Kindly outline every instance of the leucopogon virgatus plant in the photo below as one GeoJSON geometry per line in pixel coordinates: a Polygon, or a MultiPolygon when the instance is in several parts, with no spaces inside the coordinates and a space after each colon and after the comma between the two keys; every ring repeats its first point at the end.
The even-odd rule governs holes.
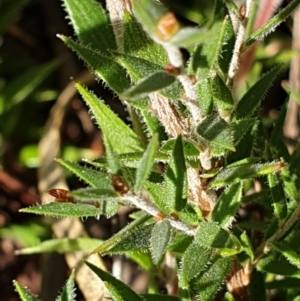
{"type": "MultiPolygon", "coordinates": [[[[233,0],[189,1],[116,0],[106,2],[106,10],[94,0],[63,0],[63,5],[76,34],[76,39],[58,34],[59,39],[69,48],[95,73],[96,77],[123,101],[131,117],[131,125],[126,125],[101,99],[78,81],[75,86],[90,109],[92,116],[102,132],[106,156],[82,163],[56,159],[59,163],[86,183],[88,187],[69,192],[55,187],[48,193],[56,197],[56,202],[42,204],[21,210],[24,212],[63,217],[84,217],[113,216],[123,205],[137,208],[131,223],[106,241],[99,244],[91,253],[103,255],[124,254],[135,259],[154,279],[167,257],[173,259],[167,283],[168,293],[161,294],[152,287],[146,294],[139,294],[106,271],[89,262],[85,262],[104,283],[112,300],[132,301],[153,300],[193,300],[210,301],[216,298],[228,300],[266,300],[270,290],[286,292],[286,300],[296,300],[300,293],[299,266],[299,243],[300,231],[297,223],[300,213],[300,201],[294,168],[297,157],[290,154],[281,137],[286,111],[286,103],[282,108],[270,131],[266,134],[259,109],[268,90],[284,66],[276,64],[255,81],[242,96],[237,96],[235,85],[243,54],[258,40],[262,40],[290,15],[300,2],[293,0],[258,30],[251,31],[258,1],[247,0],[240,8],[233,0]],[[257,203],[263,210],[260,221],[251,216],[250,206],[257,203]],[[241,216],[241,211],[250,212],[248,217],[241,216]]],[[[72,274],[58,300],[74,300],[74,283],[72,274]]],[[[14,282],[22,300],[36,300],[22,285],[14,282]]]]}

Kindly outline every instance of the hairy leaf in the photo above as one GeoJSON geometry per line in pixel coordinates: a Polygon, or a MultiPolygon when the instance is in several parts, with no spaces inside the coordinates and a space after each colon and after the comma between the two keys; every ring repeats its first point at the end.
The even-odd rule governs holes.
{"type": "Polygon", "coordinates": [[[97,123],[105,135],[109,135],[111,143],[119,154],[123,153],[127,153],[139,151],[143,150],[142,143],[136,134],[116,115],[101,101],[92,93],[79,84],[76,84],[76,87],[92,111],[97,123]]]}
{"type": "Polygon", "coordinates": [[[274,163],[257,164],[253,164],[231,167],[225,168],[219,172],[215,178],[209,183],[209,187],[212,188],[222,187],[236,183],[242,180],[249,179],[261,176],[280,171],[284,167],[284,163],[278,162],[272,162],[274,163]]]}
{"type": "Polygon", "coordinates": [[[135,193],[141,191],[151,172],[156,154],[158,149],[159,144],[158,135],[154,135],[149,143],[149,144],[140,162],[136,172],[136,179],[134,189],[135,193]]]}
{"type": "Polygon", "coordinates": [[[78,204],[68,203],[59,203],[57,202],[34,206],[26,208],[20,210],[21,212],[38,214],[39,215],[44,215],[58,217],[83,217],[93,216],[97,217],[103,215],[111,216],[116,213],[119,206],[118,203],[118,198],[104,197],[103,196],[103,200],[99,200],[100,205],[101,206],[97,207],[93,205],[85,204],[76,203],[78,204]]]}
{"type": "Polygon", "coordinates": [[[185,252],[182,259],[180,275],[180,284],[183,288],[187,288],[189,284],[190,280],[191,280],[199,274],[203,270],[204,270],[212,253],[212,250],[208,248],[202,246],[196,242],[191,243],[185,252]]]}
{"type": "Polygon", "coordinates": [[[98,170],[79,165],[78,163],[68,161],[61,159],[57,159],[57,162],[61,164],[61,165],[65,167],[82,180],[92,187],[104,189],[113,190],[113,187],[111,183],[111,180],[108,175],[98,170]]]}
{"type": "Polygon", "coordinates": [[[228,187],[222,194],[218,199],[218,201],[211,214],[211,220],[217,222],[220,226],[225,228],[230,227],[232,222],[239,207],[241,203],[241,201],[243,185],[242,183],[237,183],[228,187]]]}
{"type": "Polygon", "coordinates": [[[212,114],[205,119],[198,125],[196,129],[199,136],[207,141],[213,145],[219,146],[226,149],[234,151],[235,150],[233,142],[233,134],[231,126],[227,123],[218,115],[212,114]]]}
{"type": "Polygon", "coordinates": [[[121,281],[117,279],[108,273],[100,269],[87,261],[85,261],[86,265],[102,280],[114,300],[123,301],[131,300],[132,301],[142,301],[144,300],[130,288],[121,281]]]}
{"type": "Polygon", "coordinates": [[[82,44],[87,45],[93,49],[103,53],[108,52],[109,49],[116,49],[116,43],[113,31],[112,25],[105,11],[99,3],[93,0],[83,0],[79,1],[73,0],[63,0],[63,5],[71,21],[71,23],[78,38],[82,44]]]}
{"type": "Polygon", "coordinates": [[[245,94],[239,102],[235,110],[234,114],[237,119],[241,119],[246,118],[254,114],[255,111],[261,102],[264,98],[268,90],[272,84],[274,80],[280,71],[281,67],[280,65],[273,68],[256,82],[245,94]]]}
{"type": "Polygon", "coordinates": [[[162,260],[172,237],[172,228],[168,220],[163,220],[163,221],[156,223],[152,229],[150,243],[150,248],[154,264],[159,264],[162,260]]]}
{"type": "Polygon", "coordinates": [[[227,257],[223,258],[219,258],[212,263],[208,268],[208,269],[204,271],[202,275],[200,275],[199,280],[197,284],[200,297],[202,301],[209,301],[213,300],[217,292],[220,288],[231,267],[232,257],[227,257]]]}
{"type": "Polygon", "coordinates": [[[13,283],[17,292],[19,295],[22,301],[40,301],[36,296],[29,292],[27,288],[26,288],[18,282],[14,280],[13,283]]]}

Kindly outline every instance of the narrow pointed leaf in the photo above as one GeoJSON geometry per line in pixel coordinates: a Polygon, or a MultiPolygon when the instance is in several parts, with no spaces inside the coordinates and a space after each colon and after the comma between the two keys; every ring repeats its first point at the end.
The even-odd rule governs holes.
{"type": "Polygon", "coordinates": [[[240,235],[240,240],[243,247],[244,252],[246,252],[249,256],[251,259],[252,260],[253,260],[255,256],[253,248],[250,240],[246,232],[243,232],[241,236],[240,235]]]}
{"type": "Polygon", "coordinates": [[[126,301],[128,300],[133,301],[143,301],[143,299],[130,288],[121,281],[117,279],[110,274],[100,269],[87,261],[85,261],[86,265],[102,280],[109,292],[115,300],[119,300],[126,301]]]}
{"type": "Polygon", "coordinates": [[[57,159],[56,161],[65,167],[82,180],[92,187],[113,190],[113,187],[111,183],[111,180],[108,175],[98,170],[92,169],[85,166],[82,166],[77,163],[68,161],[61,159],[57,159]]]}
{"type": "Polygon", "coordinates": [[[232,93],[226,85],[218,74],[216,74],[211,81],[214,103],[217,108],[219,113],[223,116],[225,116],[229,114],[233,107],[234,102],[233,100],[232,93]]]}
{"type": "Polygon", "coordinates": [[[63,5],[68,14],[69,18],[77,36],[80,41],[85,45],[89,45],[91,48],[104,53],[111,49],[116,49],[116,42],[114,37],[113,28],[109,18],[105,11],[100,4],[100,3],[93,0],[83,0],[79,1],[73,0],[63,0],[63,5]]]}
{"type": "Polygon", "coordinates": [[[172,237],[172,228],[168,220],[163,220],[163,221],[156,223],[152,229],[150,243],[150,248],[152,256],[153,263],[156,265],[160,263],[164,257],[166,251],[172,237]]]}
{"type": "Polygon", "coordinates": [[[112,199],[101,200],[99,209],[93,205],[83,204],[77,203],[79,204],[67,203],[58,203],[58,202],[29,207],[20,210],[20,212],[31,213],[56,217],[73,217],[71,218],[80,217],[96,216],[104,215],[111,216],[117,211],[118,207],[118,203],[116,198],[110,198],[112,199]]]}
{"type": "Polygon", "coordinates": [[[87,238],[82,237],[74,239],[67,238],[53,239],[44,241],[35,246],[21,249],[16,252],[19,254],[27,254],[48,253],[53,253],[51,252],[60,253],[64,253],[77,251],[90,252],[99,244],[99,239],[87,238]]]}
{"type": "Polygon", "coordinates": [[[286,166],[282,168],[281,172],[283,183],[283,187],[286,194],[290,199],[296,203],[299,203],[300,201],[300,197],[299,192],[296,185],[295,181],[292,177],[290,172],[288,166],[286,166]]]}
{"type": "Polygon", "coordinates": [[[242,180],[249,179],[261,176],[280,171],[284,167],[284,163],[278,162],[272,162],[274,163],[256,164],[252,164],[233,167],[226,168],[220,171],[214,179],[209,183],[209,187],[212,188],[222,187],[236,183],[242,180]]]}
{"type": "Polygon", "coordinates": [[[200,297],[202,301],[209,301],[214,300],[214,297],[217,293],[221,286],[224,281],[225,276],[226,277],[230,270],[232,262],[232,257],[223,257],[225,258],[220,258],[214,262],[209,267],[201,276],[197,284],[200,297]]]}
{"type": "Polygon", "coordinates": [[[234,114],[237,119],[241,119],[246,118],[254,114],[259,105],[264,98],[268,90],[273,83],[276,77],[280,71],[281,67],[282,66],[278,65],[271,70],[258,80],[245,94],[239,102],[237,106],[234,114]]]}
{"type": "Polygon", "coordinates": [[[74,278],[74,270],[68,279],[65,285],[61,294],[56,299],[56,301],[75,301],[76,299],[75,287],[74,278]]]}
{"type": "Polygon", "coordinates": [[[235,150],[233,142],[233,134],[231,126],[227,123],[218,115],[214,114],[209,116],[197,126],[196,130],[199,136],[204,139],[208,142],[226,149],[234,151],[235,150]]]}
{"type": "Polygon", "coordinates": [[[123,153],[127,153],[144,150],[143,149],[142,143],[137,135],[116,115],[101,101],[92,93],[79,84],[76,84],[76,87],[92,111],[97,123],[105,135],[109,135],[111,144],[115,147],[114,148],[119,154],[123,153]]]}
{"type": "Polygon", "coordinates": [[[263,26],[256,31],[250,36],[246,42],[246,46],[250,46],[251,45],[257,40],[261,40],[274,31],[276,27],[286,20],[286,19],[296,8],[300,3],[300,1],[299,0],[296,0],[292,1],[283,9],[263,26]]]}
{"type": "Polygon", "coordinates": [[[255,118],[247,118],[249,119],[244,119],[235,121],[232,125],[234,140],[234,144],[237,145],[242,139],[246,134],[249,129],[255,124],[256,120],[255,118]]]}
{"type": "Polygon", "coordinates": [[[189,284],[190,280],[191,280],[199,274],[206,268],[207,264],[212,253],[212,250],[208,248],[204,247],[199,244],[195,242],[191,243],[185,252],[182,259],[180,275],[180,284],[183,288],[187,288],[189,284]]]}
{"type": "Polygon", "coordinates": [[[283,257],[279,259],[274,257],[275,256],[269,256],[260,260],[257,266],[258,270],[261,271],[277,275],[289,276],[291,277],[300,278],[300,273],[299,268],[294,265],[290,263],[283,257]]]}
{"type": "Polygon", "coordinates": [[[178,136],[174,146],[173,152],[166,173],[166,179],[163,185],[165,191],[165,195],[166,199],[165,202],[166,206],[173,210],[179,211],[183,209],[187,202],[187,178],[183,147],[182,140],[181,136],[178,136]]]}
{"type": "Polygon", "coordinates": [[[174,46],[177,47],[187,48],[196,44],[204,43],[205,42],[211,37],[211,33],[206,30],[194,27],[184,27],[180,29],[168,40],[168,44],[169,43],[174,46]]]}
{"type": "Polygon", "coordinates": [[[242,183],[237,183],[228,187],[222,194],[219,198],[217,203],[212,212],[211,216],[211,220],[217,222],[220,226],[225,228],[230,227],[237,211],[241,203],[241,201],[243,185],[242,183]]]}
{"type": "Polygon", "coordinates": [[[172,75],[165,71],[158,71],[140,81],[134,86],[130,88],[121,94],[126,98],[132,98],[137,97],[144,96],[152,92],[154,92],[162,89],[165,88],[175,82],[176,78],[172,75]]]}
{"type": "Polygon", "coordinates": [[[283,187],[278,174],[268,174],[268,181],[271,193],[272,205],[273,205],[274,213],[279,222],[283,222],[287,215],[287,206],[284,192],[283,187]]]}
{"type": "Polygon", "coordinates": [[[82,201],[91,201],[95,202],[98,199],[100,199],[104,197],[104,196],[111,197],[117,197],[117,196],[116,192],[112,189],[94,188],[81,188],[83,189],[78,189],[70,192],[70,196],[74,197],[75,200],[79,202],[82,201]]]}
{"type": "Polygon", "coordinates": [[[102,256],[107,255],[120,254],[136,252],[142,252],[142,253],[146,252],[148,253],[151,246],[150,242],[151,238],[151,234],[153,229],[153,224],[143,226],[133,230],[131,230],[127,233],[120,235],[118,233],[112,237],[112,238],[105,242],[93,251],[93,253],[99,252],[102,256]]]}
{"type": "Polygon", "coordinates": [[[36,296],[29,292],[26,288],[16,281],[14,279],[13,284],[22,301],[41,301],[36,296]]]}
{"type": "Polygon", "coordinates": [[[136,192],[140,192],[148,178],[151,172],[156,154],[158,149],[159,144],[158,135],[154,135],[151,140],[141,160],[136,172],[136,180],[134,188],[135,193],[136,192]]]}
{"type": "Polygon", "coordinates": [[[141,217],[132,222],[113,236],[98,247],[94,250],[93,250],[92,254],[97,253],[105,254],[116,253],[125,252],[133,250],[133,251],[137,250],[144,251],[147,249],[150,244],[150,238],[151,232],[153,225],[142,226],[150,217],[144,213],[141,217]]]}
{"type": "Polygon", "coordinates": [[[285,161],[289,162],[291,157],[284,141],[283,140],[283,131],[284,125],[286,118],[287,108],[288,102],[285,102],[281,108],[281,110],[274,126],[271,135],[270,140],[271,150],[274,155],[274,157],[283,157],[285,161]]]}
{"type": "Polygon", "coordinates": [[[218,60],[218,64],[225,75],[226,73],[227,75],[233,51],[235,42],[235,34],[231,19],[229,16],[226,16],[223,23],[222,28],[220,35],[221,39],[221,49],[219,52],[218,60]]]}
{"type": "Polygon", "coordinates": [[[142,27],[132,15],[125,11],[124,14],[124,53],[131,55],[137,58],[141,58],[150,62],[155,62],[155,64],[161,67],[165,66],[168,62],[168,58],[166,53],[162,46],[156,43],[152,40],[150,38],[143,29],[142,27]]]}
{"type": "Polygon", "coordinates": [[[212,113],[213,105],[213,93],[210,78],[206,78],[198,81],[196,88],[198,103],[199,103],[199,107],[203,115],[207,116],[211,114],[212,113]]]}
{"type": "Polygon", "coordinates": [[[105,153],[108,166],[111,173],[117,175],[122,175],[122,166],[118,155],[114,149],[112,143],[111,145],[110,136],[108,135],[104,135],[103,138],[104,143],[105,147],[105,153]]]}
{"type": "Polygon", "coordinates": [[[272,244],[273,247],[285,257],[288,261],[299,269],[300,269],[300,257],[298,253],[298,250],[294,250],[290,247],[285,244],[276,242],[272,244]]]}
{"type": "Polygon", "coordinates": [[[64,42],[67,47],[76,52],[79,57],[93,70],[93,72],[107,84],[111,90],[119,94],[130,86],[130,81],[127,75],[126,70],[108,55],[93,50],[87,46],[80,44],[65,36],[59,35],[58,37],[64,42]]]}
{"type": "Polygon", "coordinates": [[[218,225],[212,222],[201,222],[199,225],[195,235],[195,241],[202,246],[209,248],[221,249],[221,253],[223,252],[225,256],[231,253],[231,255],[235,254],[241,251],[241,246],[237,238],[229,232],[222,228],[218,225]]]}

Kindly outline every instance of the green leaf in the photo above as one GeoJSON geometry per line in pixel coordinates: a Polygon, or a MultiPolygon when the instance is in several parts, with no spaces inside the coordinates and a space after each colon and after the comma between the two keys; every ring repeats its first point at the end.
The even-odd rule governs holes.
{"type": "Polygon", "coordinates": [[[199,278],[199,280],[197,284],[200,297],[201,301],[209,301],[214,300],[214,297],[221,286],[231,267],[232,261],[232,257],[225,257],[223,258],[219,258],[210,265],[199,278]]]}
{"type": "Polygon", "coordinates": [[[187,48],[193,46],[196,44],[200,44],[205,42],[211,37],[211,33],[201,28],[191,27],[184,27],[180,29],[167,41],[172,45],[176,47],[185,48],[187,48]]]}
{"type": "Polygon", "coordinates": [[[164,66],[161,66],[157,64],[155,60],[149,61],[143,58],[134,57],[134,56],[126,54],[127,53],[116,53],[114,52],[113,54],[117,62],[119,62],[128,72],[133,82],[136,83],[137,81],[142,79],[156,72],[161,71],[164,66]]]}
{"type": "Polygon", "coordinates": [[[249,256],[252,259],[250,260],[254,260],[255,255],[254,252],[251,242],[247,234],[245,233],[247,232],[243,232],[240,237],[240,240],[244,250],[249,256]]]}
{"type": "Polygon", "coordinates": [[[137,19],[142,25],[144,30],[149,34],[151,38],[155,39],[157,32],[157,24],[160,19],[168,12],[166,8],[160,3],[152,0],[142,0],[138,1],[134,1],[134,12],[137,19]]]}
{"type": "Polygon", "coordinates": [[[179,232],[176,233],[174,238],[170,244],[170,245],[167,250],[177,255],[181,255],[185,252],[188,247],[193,241],[193,237],[191,236],[187,236],[186,234],[179,232]]]}
{"type": "Polygon", "coordinates": [[[197,230],[195,234],[195,242],[199,244],[204,247],[211,248],[219,249],[224,256],[231,255],[241,252],[241,245],[237,238],[233,235],[218,225],[212,222],[201,222],[199,225],[197,230]]]}
{"type": "Polygon", "coordinates": [[[280,12],[271,19],[263,26],[257,30],[250,36],[246,42],[246,46],[249,46],[253,44],[256,40],[260,40],[264,39],[267,35],[274,31],[277,26],[281,23],[285,21],[288,16],[295,10],[300,3],[300,0],[294,0],[289,3],[284,9],[280,10],[280,12]]]}
{"type": "Polygon", "coordinates": [[[221,170],[217,175],[209,184],[209,188],[215,188],[222,187],[233,184],[246,179],[250,179],[261,176],[280,171],[284,167],[284,163],[279,162],[275,162],[262,164],[251,164],[239,166],[232,167],[228,167],[221,170]]]}
{"type": "Polygon", "coordinates": [[[185,206],[187,202],[187,178],[183,147],[182,141],[182,137],[179,135],[176,140],[173,151],[166,173],[166,178],[164,184],[163,182],[163,187],[165,191],[165,206],[169,207],[172,210],[181,211],[185,206]]]}
{"type": "Polygon", "coordinates": [[[109,169],[109,172],[116,175],[122,175],[122,166],[118,155],[113,147],[112,143],[111,145],[110,136],[106,134],[104,135],[103,136],[103,140],[105,148],[106,161],[108,165],[109,169]]]}
{"type": "Polygon", "coordinates": [[[255,269],[254,269],[251,274],[251,280],[250,282],[248,292],[249,290],[249,297],[250,297],[249,301],[265,301],[267,298],[266,289],[265,284],[267,284],[265,281],[265,275],[255,269]]]}
{"type": "Polygon", "coordinates": [[[151,233],[150,246],[151,253],[153,262],[157,266],[162,260],[163,259],[168,246],[171,240],[173,231],[169,221],[167,220],[163,220],[163,221],[156,223],[152,229],[151,233]]]}
{"type": "Polygon", "coordinates": [[[74,275],[74,271],[72,271],[72,273],[68,279],[65,285],[61,294],[56,299],[56,301],[75,301],[76,295],[75,290],[74,275]]]}
{"type": "Polygon", "coordinates": [[[183,288],[187,288],[189,284],[190,280],[191,280],[199,274],[206,266],[212,253],[212,250],[208,248],[202,246],[196,242],[191,243],[185,252],[182,259],[180,275],[180,284],[183,288]]]}
{"type": "MultiPolygon", "coordinates": [[[[286,279],[278,280],[274,280],[269,282],[269,281],[265,283],[265,288],[268,290],[277,289],[281,289],[285,290],[290,289],[298,289],[300,286],[300,279],[290,278],[284,278],[286,279]]],[[[265,298],[261,300],[263,301],[267,300],[265,298]]],[[[262,281],[263,282],[264,282],[263,278],[262,281]]],[[[257,300],[256,298],[255,301],[257,300]]],[[[260,301],[259,299],[258,301],[260,301]]]]}
{"type": "Polygon", "coordinates": [[[122,252],[135,251],[146,251],[150,245],[150,237],[153,226],[152,224],[145,226],[144,227],[144,223],[150,218],[147,214],[143,214],[140,218],[136,219],[105,242],[95,249],[92,253],[101,253],[102,255],[107,254],[113,254],[122,252]]]}
{"type": "Polygon", "coordinates": [[[281,67],[280,64],[272,69],[262,77],[248,90],[239,102],[235,110],[234,114],[237,119],[243,119],[253,115],[255,111],[258,107],[261,102],[264,98],[268,90],[272,84],[276,77],[280,71],[281,67]]]}
{"type": "MultiPolygon", "coordinates": [[[[237,145],[243,138],[247,133],[250,128],[254,125],[257,119],[253,118],[247,118],[249,119],[245,119],[234,121],[236,122],[231,123],[233,131],[234,141],[234,145],[237,145]]],[[[249,143],[248,146],[249,148],[249,143]]]]}
{"type": "Polygon", "coordinates": [[[128,301],[126,300],[135,301],[142,301],[144,300],[130,288],[121,281],[117,279],[108,273],[100,269],[94,265],[86,261],[85,260],[86,265],[101,279],[106,287],[113,298],[114,300],[123,301],[128,301]]]}
{"type": "Polygon", "coordinates": [[[196,85],[197,99],[198,99],[199,107],[203,115],[207,116],[211,114],[212,113],[213,105],[213,93],[210,78],[205,78],[199,80],[196,85]]]}
{"type": "Polygon", "coordinates": [[[214,70],[217,66],[219,59],[222,55],[221,51],[225,48],[223,48],[224,28],[223,29],[224,23],[216,20],[210,29],[207,33],[209,37],[204,44],[198,46],[192,55],[191,62],[189,66],[189,72],[195,74],[198,80],[205,78],[210,78],[210,72],[214,70]]]}
{"type": "Polygon", "coordinates": [[[44,241],[35,246],[21,249],[17,251],[17,254],[21,254],[23,255],[27,254],[48,253],[53,253],[51,252],[60,253],[64,253],[77,251],[90,252],[99,244],[99,239],[87,238],[79,238],[73,239],[67,238],[53,239],[44,241]]]}
{"type": "Polygon", "coordinates": [[[279,259],[272,255],[265,258],[264,258],[259,261],[257,266],[258,270],[269,273],[277,275],[280,275],[294,277],[299,279],[300,277],[300,273],[299,268],[298,268],[285,260],[286,259],[279,259]]]}
{"type": "Polygon", "coordinates": [[[76,87],[92,111],[97,123],[105,135],[109,135],[111,144],[113,145],[118,154],[134,152],[143,150],[142,142],[134,132],[118,117],[101,101],[92,93],[79,84],[76,84],[76,87]]]}
{"type": "MultiPolygon", "coordinates": [[[[110,255],[123,253],[142,252],[149,252],[150,246],[151,233],[153,228],[153,224],[149,224],[151,225],[142,226],[132,230],[132,229],[127,230],[128,232],[124,234],[122,231],[122,235],[118,233],[98,247],[96,250],[103,255],[110,255]]],[[[93,251],[94,254],[97,251],[93,251]]]]}
{"type": "Polygon", "coordinates": [[[288,166],[284,166],[281,171],[282,178],[284,191],[289,198],[296,203],[299,203],[300,201],[299,192],[296,185],[295,181],[292,177],[289,170],[288,166]]]}
{"type": "Polygon", "coordinates": [[[283,243],[274,242],[272,245],[275,249],[277,251],[283,255],[289,262],[290,263],[295,266],[299,269],[300,267],[300,257],[297,251],[293,250],[292,248],[287,245],[283,243]]]}
{"type": "Polygon", "coordinates": [[[243,183],[237,183],[228,187],[222,194],[219,198],[217,203],[214,208],[211,214],[211,220],[216,222],[222,227],[226,228],[230,227],[237,211],[241,203],[242,192],[243,188],[243,183]]]}
{"type": "Polygon", "coordinates": [[[198,124],[196,129],[197,133],[200,137],[204,139],[211,144],[230,150],[234,151],[235,150],[233,142],[233,134],[231,126],[227,123],[218,115],[212,114],[205,119],[199,124],[198,124]]]}
{"type": "Polygon", "coordinates": [[[115,191],[111,189],[95,188],[81,188],[83,189],[78,189],[70,192],[70,194],[75,200],[79,202],[82,201],[92,201],[94,202],[104,197],[116,197],[117,195],[115,191]]]}
{"type": "Polygon", "coordinates": [[[271,146],[271,150],[275,158],[276,157],[283,157],[285,161],[289,162],[291,157],[289,153],[286,145],[283,140],[283,130],[286,117],[287,109],[288,102],[286,101],[281,108],[280,114],[279,115],[273,128],[270,139],[269,141],[271,146]]]}
{"type": "Polygon", "coordinates": [[[136,171],[136,179],[135,183],[134,190],[136,193],[141,191],[143,189],[144,185],[148,178],[151,172],[154,162],[155,157],[158,149],[159,144],[158,135],[154,135],[149,143],[149,144],[144,154],[136,171]]]}
{"type": "MultiPolygon", "coordinates": [[[[226,74],[227,74],[231,60],[235,42],[235,35],[233,26],[230,17],[226,16],[224,20],[222,25],[222,29],[220,35],[221,44],[221,48],[219,52],[218,60],[218,64],[225,75],[226,74]]],[[[232,3],[234,3],[233,0],[232,3]]]]}
{"type": "Polygon", "coordinates": [[[111,180],[108,175],[98,170],[96,170],[89,168],[85,166],[82,166],[77,163],[72,162],[61,159],[56,159],[56,161],[69,170],[78,177],[89,185],[96,188],[100,188],[104,189],[113,190],[113,187],[111,183],[111,180]]]}
{"type": "Polygon", "coordinates": [[[279,222],[283,222],[287,215],[287,206],[284,192],[283,188],[282,183],[278,174],[268,174],[268,181],[271,193],[271,195],[272,203],[275,215],[279,222]]]}
{"type": "Polygon", "coordinates": [[[93,49],[103,53],[108,52],[109,49],[116,49],[116,42],[114,37],[113,28],[109,18],[99,2],[92,0],[83,0],[79,1],[73,0],[63,0],[63,5],[66,11],[77,36],[83,45],[88,45],[93,49]]]}
{"type": "Polygon", "coordinates": [[[124,14],[124,53],[146,60],[149,62],[154,62],[161,67],[165,66],[168,62],[168,58],[166,53],[163,47],[157,43],[153,42],[145,32],[137,21],[132,15],[125,11],[124,14]]]}
{"type": "Polygon", "coordinates": [[[162,89],[165,88],[175,82],[176,78],[172,75],[165,71],[158,71],[140,81],[134,86],[130,88],[122,93],[122,96],[126,98],[133,98],[138,97],[145,96],[152,92],[154,92],[162,89]]]}
{"type": "Polygon", "coordinates": [[[118,208],[118,198],[104,198],[100,203],[100,207],[98,208],[92,205],[83,204],[63,203],[58,203],[58,202],[40,205],[30,207],[21,209],[20,212],[31,213],[41,215],[45,215],[57,217],[82,217],[106,215],[109,216],[114,215],[118,208]]]}
{"type": "Polygon", "coordinates": [[[214,103],[220,115],[225,117],[228,116],[233,107],[234,101],[232,95],[232,93],[226,85],[218,74],[215,74],[211,81],[213,96],[214,103]]]}
{"type": "MultiPolygon", "coordinates": [[[[186,140],[182,140],[184,155],[186,157],[198,157],[200,152],[193,142],[186,140]]],[[[176,141],[176,139],[170,139],[166,141],[160,149],[161,152],[165,152],[167,153],[171,152],[174,148],[176,141]]]]}
{"type": "Polygon", "coordinates": [[[58,37],[64,42],[66,46],[78,54],[79,57],[92,69],[94,73],[106,83],[109,87],[112,90],[116,93],[119,94],[130,86],[130,81],[127,75],[126,70],[113,59],[107,55],[91,49],[85,45],[80,44],[65,36],[59,35],[58,37]]]}
{"type": "Polygon", "coordinates": [[[22,301],[41,301],[28,291],[28,289],[27,289],[15,280],[14,279],[13,284],[22,301]]]}

